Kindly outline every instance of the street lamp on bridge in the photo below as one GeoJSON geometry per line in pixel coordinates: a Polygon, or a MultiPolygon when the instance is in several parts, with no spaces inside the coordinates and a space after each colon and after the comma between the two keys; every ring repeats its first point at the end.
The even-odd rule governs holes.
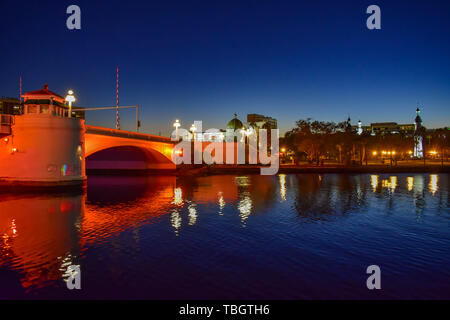
{"type": "Polygon", "coordinates": [[[178,129],[181,125],[178,119],[176,119],[173,125],[175,127],[176,133],[176,140],[178,140],[178,129]]]}
{"type": "Polygon", "coordinates": [[[72,102],[75,102],[76,100],[76,99],[73,94],[73,92],[74,91],[70,90],[69,89],[68,94],[65,98],[65,99],[69,104],[69,113],[68,117],[71,118],[72,114],[72,102]]]}
{"type": "Polygon", "coordinates": [[[197,129],[195,126],[195,124],[192,124],[190,128],[190,130],[192,133],[192,140],[195,141],[195,132],[197,129]]]}

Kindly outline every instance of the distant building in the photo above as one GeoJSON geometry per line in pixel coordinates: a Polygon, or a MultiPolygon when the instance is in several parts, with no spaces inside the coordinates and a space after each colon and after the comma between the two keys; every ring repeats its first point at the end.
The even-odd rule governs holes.
{"type": "Polygon", "coordinates": [[[374,135],[398,134],[403,134],[409,136],[413,136],[415,131],[415,124],[399,124],[395,122],[382,122],[372,123],[366,127],[362,125],[360,120],[357,125],[353,125],[351,130],[360,135],[364,133],[374,135]]]}
{"type": "Polygon", "coordinates": [[[13,98],[3,97],[1,98],[0,99],[0,114],[3,114],[18,115],[22,113],[21,101],[20,103],[19,99],[13,98]]]}
{"type": "Polygon", "coordinates": [[[265,129],[277,129],[277,120],[273,118],[258,114],[247,114],[247,123],[248,125],[258,129],[264,128],[265,129]]]}
{"type": "Polygon", "coordinates": [[[358,124],[356,132],[358,135],[361,135],[363,132],[362,122],[359,120],[358,119],[358,124]]]}
{"type": "Polygon", "coordinates": [[[85,112],[83,108],[74,106],[72,108],[72,117],[75,118],[85,119],[85,112]]]}
{"type": "Polygon", "coordinates": [[[233,118],[228,122],[225,129],[219,129],[215,131],[203,132],[195,132],[195,140],[200,141],[222,141],[225,139],[227,130],[240,131],[246,135],[251,135],[254,129],[258,135],[258,129],[277,129],[277,120],[273,118],[257,114],[247,114],[247,122],[243,123],[240,119],[237,118],[237,114],[235,113],[233,118]]]}
{"type": "Polygon", "coordinates": [[[403,134],[411,135],[413,134],[415,129],[415,125],[413,124],[399,124],[399,129],[400,133],[405,133],[403,134]]]}
{"type": "Polygon", "coordinates": [[[243,123],[237,118],[237,114],[235,112],[234,117],[234,118],[228,122],[226,130],[227,129],[231,129],[235,131],[238,130],[245,129],[243,123]]]}
{"type": "Polygon", "coordinates": [[[349,115],[348,118],[345,124],[345,132],[347,132],[352,133],[350,132],[354,131],[354,129],[351,124],[351,119],[349,115]]]}
{"type": "Polygon", "coordinates": [[[397,123],[395,122],[382,122],[378,123],[371,123],[370,128],[371,126],[371,133],[373,133],[376,135],[392,134],[399,133],[399,128],[397,123]]]}

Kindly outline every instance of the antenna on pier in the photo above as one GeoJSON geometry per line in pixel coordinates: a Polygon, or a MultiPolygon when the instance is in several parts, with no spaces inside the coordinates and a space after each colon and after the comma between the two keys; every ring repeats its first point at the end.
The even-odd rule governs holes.
{"type": "Polygon", "coordinates": [[[116,129],[119,130],[120,130],[120,125],[119,108],[119,68],[117,65],[117,72],[116,89],[116,129]]]}
{"type": "Polygon", "coordinates": [[[19,102],[22,102],[22,78],[20,74],[19,79],[19,102]]]}

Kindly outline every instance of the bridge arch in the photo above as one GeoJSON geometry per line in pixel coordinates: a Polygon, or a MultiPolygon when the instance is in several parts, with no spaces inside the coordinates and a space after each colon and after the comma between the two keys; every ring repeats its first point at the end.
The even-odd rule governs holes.
{"type": "Polygon", "coordinates": [[[134,136],[129,138],[124,136],[108,135],[93,133],[88,129],[85,135],[85,148],[86,170],[112,170],[116,169],[129,170],[173,170],[177,167],[171,160],[173,149],[173,145],[169,139],[154,139],[157,141],[146,139],[149,135],[144,136],[140,139],[134,136]]]}

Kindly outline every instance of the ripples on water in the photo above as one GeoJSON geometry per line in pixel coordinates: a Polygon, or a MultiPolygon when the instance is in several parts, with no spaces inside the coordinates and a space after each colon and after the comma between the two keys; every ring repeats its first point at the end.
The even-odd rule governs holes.
{"type": "Polygon", "coordinates": [[[87,191],[43,194],[15,193],[0,193],[0,298],[117,298],[188,299],[245,298],[249,299],[354,298],[450,298],[450,238],[449,175],[410,174],[384,175],[319,175],[315,174],[287,175],[281,174],[277,176],[241,176],[223,175],[193,178],[160,177],[116,177],[94,176],[89,178],[87,191]],[[382,271],[382,291],[366,290],[366,266],[378,264],[382,271]],[[70,264],[81,265],[82,290],[68,290],[63,279],[68,278],[67,269],[70,264]]]}

